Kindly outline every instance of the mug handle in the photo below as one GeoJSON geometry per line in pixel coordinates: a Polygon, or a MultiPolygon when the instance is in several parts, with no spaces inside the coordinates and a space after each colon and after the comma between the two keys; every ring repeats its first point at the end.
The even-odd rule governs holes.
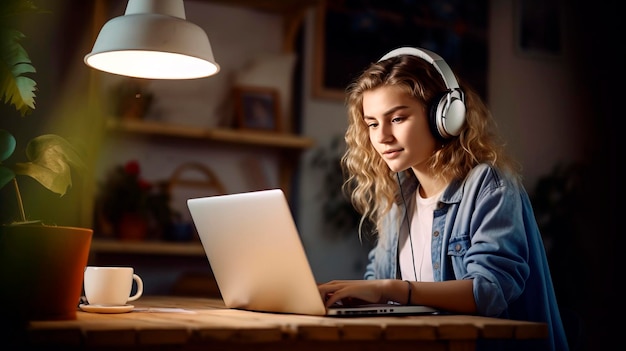
{"type": "Polygon", "coordinates": [[[136,274],[133,274],[133,278],[136,283],[137,287],[136,293],[133,295],[129,297],[127,301],[134,301],[141,297],[143,293],[143,282],[141,278],[136,274]]]}

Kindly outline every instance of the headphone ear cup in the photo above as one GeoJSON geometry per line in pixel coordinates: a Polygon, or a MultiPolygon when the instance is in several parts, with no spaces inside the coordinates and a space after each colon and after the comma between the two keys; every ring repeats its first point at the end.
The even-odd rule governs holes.
{"type": "Polygon", "coordinates": [[[465,116],[466,110],[464,102],[452,91],[446,91],[435,96],[432,101],[429,108],[429,124],[431,131],[435,137],[445,140],[459,135],[465,122],[465,116]]]}
{"type": "Polygon", "coordinates": [[[429,107],[429,127],[433,136],[439,139],[446,139],[445,134],[441,133],[438,127],[441,117],[440,113],[441,109],[440,107],[442,100],[445,96],[447,92],[443,92],[436,95],[431,101],[429,107]]]}

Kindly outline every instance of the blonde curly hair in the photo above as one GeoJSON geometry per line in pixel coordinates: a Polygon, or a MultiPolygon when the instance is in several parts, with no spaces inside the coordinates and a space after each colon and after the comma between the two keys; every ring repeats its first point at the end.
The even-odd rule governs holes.
{"type": "MultiPolygon", "coordinates": [[[[359,235],[361,236],[364,222],[368,221],[375,225],[374,233],[380,230],[383,217],[389,212],[399,191],[399,186],[396,173],[391,171],[383,159],[376,151],[370,142],[368,127],[363,118],[363,93],[381,86],[399,86],[426,107],[435,99],[439,99],[447,89],[443,80],[433,65],[418,57],[411,55],[402,55],[372,64],[347,88],[348,127],[345,135],[346,151],[341,160],[345,180],[342,189],[355,208],[362,215],[359,227],[359,235]]],[[[455,179],[463,179],[478,164],[485,163],[520,174],[520,166],[504,153],[504,145],[496,134],[496,125],[489,110],[476,92],[460,82],[461,87],[465,94],[466,120],[460,135],[449,140],[443,140],[440,148],[435,151],[428,161],[428,165],[436,176],[449,182],[455,179]]],[[[405,172],[407,176],[414,176],[409,168],[405,172]]]]}

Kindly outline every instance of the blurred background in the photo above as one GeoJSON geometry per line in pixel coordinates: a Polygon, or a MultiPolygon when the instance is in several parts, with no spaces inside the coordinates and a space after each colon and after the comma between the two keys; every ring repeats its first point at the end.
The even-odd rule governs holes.
{"type": "MultiPolygon", "coordinates": [[[[305,1],[185,0],[186,18],[207,31],[220,72],[212,77],[187,81],[155,81],[124,78],[89,69],[83,62],[104,22],[125,12],[126,0],[54,0],[34,2],[46,12],[22,15],[18,28],[27,36],[22,42],[38,72],[31,76],[37,83],[36,110],[23,118],[9,104],[0,105],[0,128],[11,131],[17,138],[17,151],[8,162],[25,159],[23,151],[29,138],[45,133],[57,133],[77,143],[88,159],[89,171],[74,177],[72,189],[63,197],[43,191],[28,179],[21,180],[28,214],[51,224],[94,227],[93,261],[102,264],[133,264],[146,280],[146,293],[173,293],[177,283],[193,274],[211,273],[184,205],[185,198],[281,187],[286,192],[317,281],[361,278],[371,242],[359,242],[352,212],[339,193],[341,178],[338,164],[346,122],[343,89],[364,67],[398,45],[423,46],[441,54],[460,78],[479,92],[488,103],[511,152],[523,165],[525,186],[530,193],[549,256],[555,286],[562,308],[583,321],[586,339],[596,347],[607,346],[616,332],[615,305],[621,306],[616,287],[617,242],[615,200],[617,193],[617,120],[623,113],[618,107],[623,93],[624,55],[619,45],[623,27],[613,6],[582,1],[536,0],[394,1],[305,1]],[[239,87],[272,89],[274,102],[272,129],[255,129],[240,118],[243,103],[233,92],[239,87]],[[147,232],[120,234],[121,213],[107,211],[142,195],[153,205],[147,232]],[[136,197],[123,187],[128,181],[141,189],[136,197]]],[[[7,186],[0,191],[0,215],[4,223],[14,216],[13,195],[7,186]]]]}

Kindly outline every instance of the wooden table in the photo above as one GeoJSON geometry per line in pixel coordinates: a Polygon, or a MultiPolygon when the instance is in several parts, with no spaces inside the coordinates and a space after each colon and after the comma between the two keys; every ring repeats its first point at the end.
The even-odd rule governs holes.
{"type": "Polygon", "coordinates": [[[286,349],[293,350],[395,350],[474,350],[478,339],[509,339],[518,343],[529,339],[546,338],[548,333],[546,324],[464,315],[437,315],[394,317],[357,317],[341,318],[252,312],[225,308],[221,299],[145,296],[134,302],[135,308],[132,312],[119,314],[105,314],[78,312],[77,320],[65,321],[31,321],[17,344],[25,349],[86,350],[253,350],[257,351],[286,349]]]}

